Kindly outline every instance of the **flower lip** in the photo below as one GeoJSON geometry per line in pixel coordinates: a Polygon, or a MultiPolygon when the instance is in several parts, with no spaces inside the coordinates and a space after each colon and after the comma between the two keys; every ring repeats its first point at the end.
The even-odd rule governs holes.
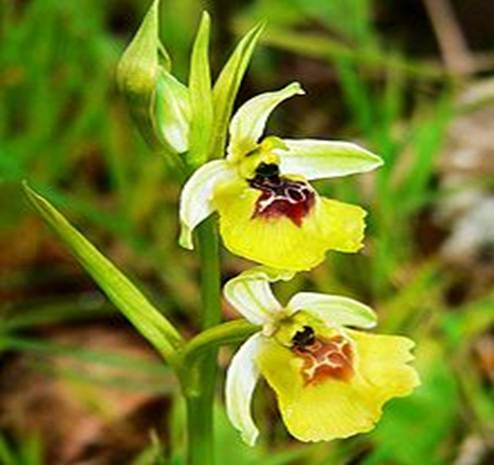
{"type": "Polygon", "coordinates": [[[303,360],[303,364],[301,368],[301,374],[304,380],[306,386],[321,383],[329,378],[341,381],[349,381],[354,373],[354,369],[353,365],[354,357],[352,347],[349,340],[340,335],[337,335],[330,338],[317,338],[313,336],[312,343],[303,345],[294,345],[292,352],[303,360]]]}
{"type": "Polygon", "coordinates": [[[315,194],[309,184],[303,181],[296,181],[279,175],[279,168],[277,164],[261,162],[255,170],[255,176],[248,180],[249,186],[262,192],[257,200],[252,218],[277,218],[284,216],[290,219],[295,225],[300,227],[305,216],[309,213],[315,202],[315,194]]]}
{"type": "Polygon", "coordinates": [[[327,324],[304,311],[300,311],[293,314],[287,314],[279,320],[277,330],[274,336],[277,342],[295,355],[300,362],[300,369],[299,373],[306,387],[322,383],[329,379],[345,382],[349,381],[354,373],[354,356],[351,340],[339,329],[327,324]]]}

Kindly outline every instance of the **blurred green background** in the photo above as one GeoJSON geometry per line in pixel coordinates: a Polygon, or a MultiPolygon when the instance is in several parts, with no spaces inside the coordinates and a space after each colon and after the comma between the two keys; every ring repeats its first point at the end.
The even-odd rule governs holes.
{"type": "MultiPolygon", "coordinates": [[[[283,105],[269,121],[270,132],[295,137],[323,137],[358,141],[383,157],[387,164],[375,174],[319,183],[320,190],[328,196],[365,205],[370,212],[366,247],[360,255],[329,254],[327,263],[277,289],[282,298],[303,287],[352,296],[371,304],[380,314],[380,331],[407,335],[417,340],[417,364],[424,383],[412,397],[390,401],[380,424],[372,433],[326,444],[303,445],[290,439],[280,421],[271,392],[261,385],[254,407],[262,433],[261,445],[253,450],[243,446],[225,418],[218,389],[217,446],[219,464],[382,465],[486,465],[494,463],[494,36],[492,32],[493,3],[488,0],[210,0],[162,0],[162,39],[172,56],[175,74],[185,80],[191,43],[202,9],[207,8],[213,17],[212,67],[217,73],[238,37],[258,20],[269,20],[237,102],[298,79],[308,94],[283,105]]],[[[161,157],[148,149],[133,126],[114,81],[115,65],[149,5],[143,0],[1,0],[0,15],[0,463],[8,465],[75,464],[182,464],[183,414],[174,379],[28,207],[18,185],[26,178],[55,204],[158,304],[189,335],[197,331],[197,259],[177,246],[177,203],[180,187],[161,157]]],[[[223,265],[225,280],[250,265],[224,252],[223,265]]],[[[219,359],[225,367],[233,348],[225,348],[219,359]]],[[[225,304],[225,318],[237,317],[225,304]]]]}

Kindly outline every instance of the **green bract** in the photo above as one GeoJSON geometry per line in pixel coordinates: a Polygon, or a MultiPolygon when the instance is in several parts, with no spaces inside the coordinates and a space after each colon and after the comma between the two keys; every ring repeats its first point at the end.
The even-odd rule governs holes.
{"type": "Polygon", "coordinates": [[[134,326],[172,366],[176,363],[176,352],[183,343],[182,337],[174,327],[146,298],[125,275],[121,272],[105,257],[45,199],[24,183],[24,190],[30,202],[38,212],[75,256],[79,262],[92,277],[114,305],[125,315],[134,326]]]}
{"type": "Polygon", "coordinates": [[[170,153],[183,154],[185,160],[190,167],[195,168],[206,162],[208,158],[220,156],[224,149],[228,122],[230,118],[235,98],[256,44],[264,25],[260,24],[250,30],[238,44],[222,70],[213,89],[209,61],[210,17],[204,11],[194,43],[191,58],[188,87],[176,79],[171,73],[171,60],[159,39],[159,0],[155,0],[143,21],[137,33],[123,55],[118,67],[117,74],[118,83],[126,97],[132,114],[142,134],[151,147],[170,153]]]}
{"type": "Polygon", "coordinates": [[[191,166],[198,166],[202,164],[206,161],[209,154],[208,148],[213,120],[213,109],[210,68],[209,61],[209,49],[210,19],[208,13],[203,13],[202,19],[197,34],[192,51],[189,78],[189,86],[191,97],[191,104],[192,114],[190,134],[190,146],[188,156],[188,161],[191,166]]]}
{"type": "Polygon", "coordinates": [[[233,109],[234,101],[258,39],[265,27],[264,23],[260,23],[248,32],[239,43],[221,72],[216,81],[213,90],[214,118],[214,125],[212,141],[212,153],[214,157],[221,157],[226,139],[228,125],[231,115],[233,109]]]}

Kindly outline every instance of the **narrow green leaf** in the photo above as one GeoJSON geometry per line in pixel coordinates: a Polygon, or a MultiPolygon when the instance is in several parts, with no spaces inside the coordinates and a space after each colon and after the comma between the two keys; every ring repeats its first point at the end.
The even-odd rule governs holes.
{"type": "Polygon", "coordinates": [[[235,99],[256,45],[259,38],[265,27],[265,23],[263,22],[258,24],[253,28],[241,39],[225,65],[215,83],[213,90],[214,123],[211,154],[215,157],[223,156],[229,121],[231,117],[235,99]]]}
{"type": "Polygon", "coordinates": [[[199,166],[207,160],[211,130],[213,122],[213,107],[211,83],[211,77],[209,61],[210,16],[204,11],[196,37],[192,51],[189,80],[189,86],[191,105],[191,120],[189,150],[187,157],[190,166],[195,167],[199,166]]]}
{"type": "Polygon", "coordinates": [[[51,205],[48,201],[34,191],[24,181],[24,190],[30,202],[48,224],[71,251],[79,262],[100,287],[110,300],[127,318],[142,335],[173,365],[175,361],[176,351],[182,344],[182,338],[175,328],[117,268],[106,258],[51,205]]]}

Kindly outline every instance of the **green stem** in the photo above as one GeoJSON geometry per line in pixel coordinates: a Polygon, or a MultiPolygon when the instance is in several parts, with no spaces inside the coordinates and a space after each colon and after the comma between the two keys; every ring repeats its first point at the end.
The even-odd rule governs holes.
{"type": "Polygon", "coordinates": [[[214,444],[213,421],[213,407],[212,398],[208,404],[208,396],[201,395],[199,396],[192,396],[186,397],[187,421],[187,434],[188,438],[187,451],[187,465],[214,465],[214,444]]]}
{"type": "MultiPolygon", "coordinates": [[[[214,445],[213,420],[214,398],[217,367],[216,361],[217,357],[217,348],[212,348],[198,362],[196,369],[197,380],[193,390],[184,385],[186,398],[188,446],[187,450],[188,456],[187,465],[214,465],[214,459],[213,449],[214,445]]],[[[202,329],[205,330],[219,323],[221,319],[220,271],[218,238],[215,218],[209,218],[199,227],[197,232],[201,269],[202,329]]],[[[184,381],[188,384],[188,376],[184,381]]]]}
{"type": "Polygon", "coordinates": [[[187,342],[181,353],[180,364],[187,370],[193,371],[195,364],[201,359],[203,354],[212,348],[217,348],[224,345],[232,344],[243,341],[256,332],[260,331],[262,328],[243,319],[239,319],[220,324],[210,328],[202,332],[187,342]]]}
{"type": "Polygon", "coordinates": [[[221,320],[221,294],[220,290],[221,282],[219,256],[219,242],[216,222],[216,218],[211,217],[200,225],[197,231],[201,268],[201,287],[202,309],[202,329],[204,330],[218,324],[221,320]]]}

